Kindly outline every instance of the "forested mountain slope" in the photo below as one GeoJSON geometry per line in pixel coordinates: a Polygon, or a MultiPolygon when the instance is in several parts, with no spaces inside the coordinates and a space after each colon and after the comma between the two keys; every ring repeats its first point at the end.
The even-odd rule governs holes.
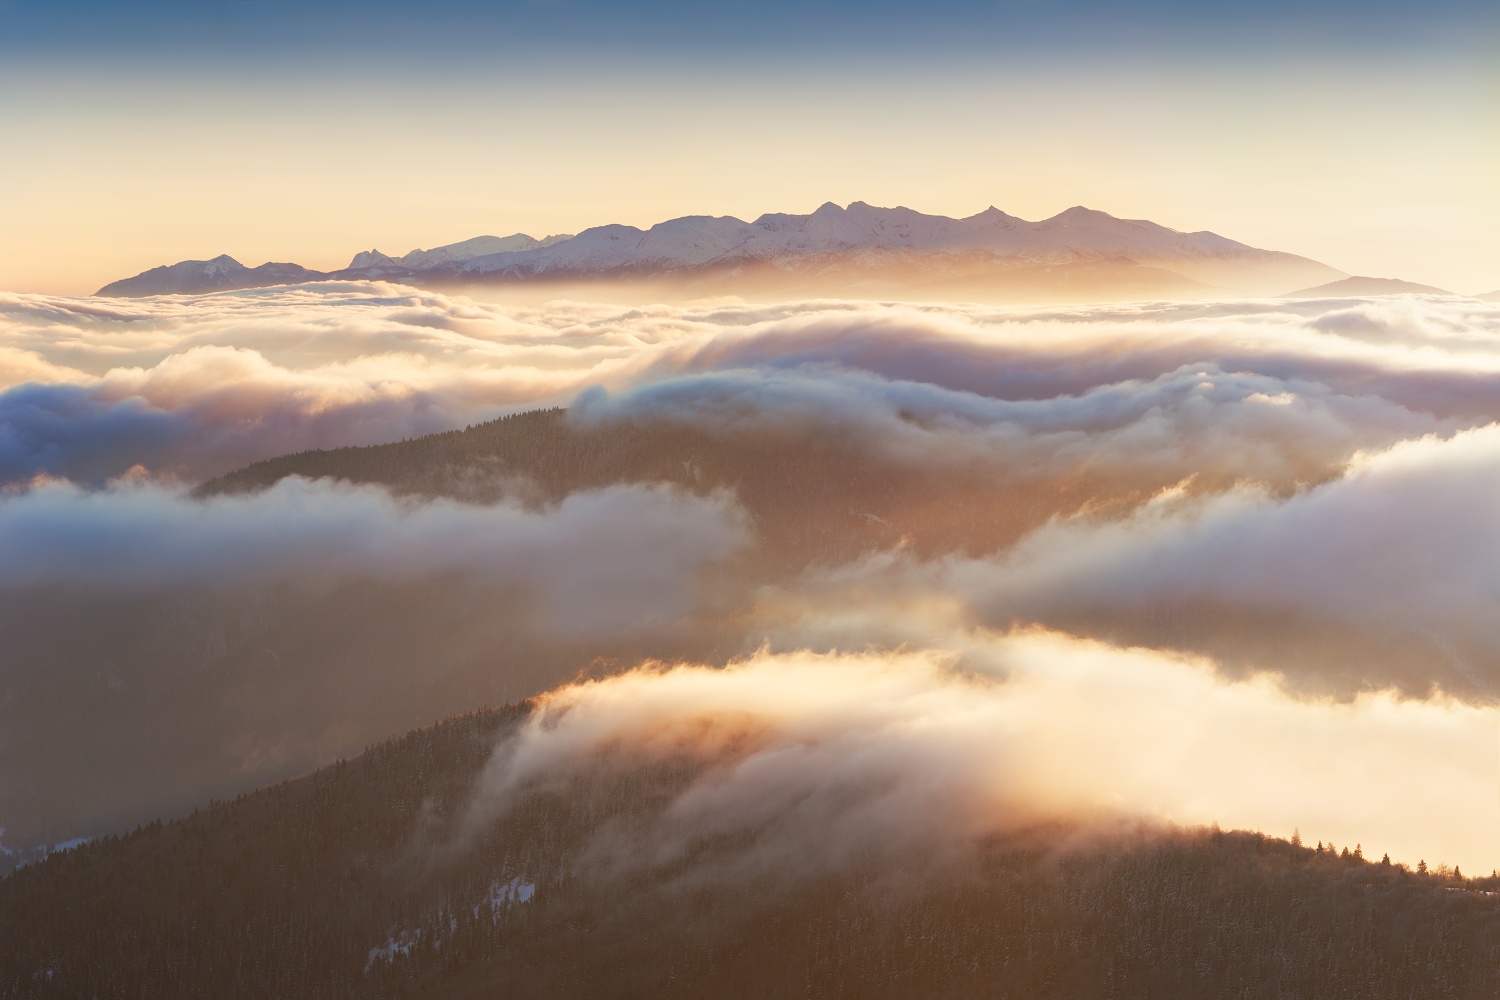
{"type": "Polygon", "coordinates": [[[0,997],[753,997],[1482,998],[1500,989],[1500,901],[1485,892],[1497,880],[1426,874],[1248,833],[1116,831],[1083,837],[1056,827],[1001,837],[945,862],[912,856],[896,867],[853,858],[843,869],[725,880],[706,874],[743,844],[711,844],[671,869],[620,871],[590,861],[589,838],[657,810],[695,764],[619,770],[565,794],[538,793],[469,838],[458,833],[468,795],[493,743],[527,715],[524,705],[454,719],[385,743],[314,774],[61,854],[0,881],[0,997]]]}
{"type": "MultiPolygon", "coordinates": [[[[995,551],[1056,514],[1069,513],[1087,504],[1129,506],[1172,484],[1171,476],[1145,469],[1132,480],[1115,473],[1109,482],[1087,469],[1062,474],[985,462],[925,461],[883,450],[879,441],[835,427],[795,423],[745,432],[666,419],[577,421],[561,408],[526,412],[460,430],[382,445],[303,452],[260,462],[201,485],[200,496],[265,488],[290,475],[386,486],[398,492],[488,503],[507,496],[552,503],[572,493],[623,483],[667,483],[701,494],[730,489],[753,517],[756,534],[769,550],[795,563],[836,562],[872,548],[903,542],[927,553],[995,551]]],[[[1195,480],[1195,490],[1227,486],[1228,479],[1210,472],[1195,480]]]]}
{"type": "MultiPolygon", "coordinates": [[[[697,424],[671,418],[581,419],[560,408],[525,412],[459,430],[381,445],[304,452],[260,462],[201,485],[199,496],[263,489],[291,475],[384,486],[399,493],[488,503],[507,496],[546,506],[578,492],[623,483],[662,483],[703,495],[726,490],[749,512],[754,542],[736,561],[735,578],[744,589],[892,551],[925,559],[997,554],[1054,519],[1124,517],[1162,494],[1212,496],[1258,476],[1266,490],[1288,496],[1326,478],[1329,471],[1288,451],[1285,468],[1271,476],[1251,472],[1232,455],[1183,479],[1171,464],[1111,462],[1101,455],[1060,468],[1036,456],[1020,462],[977,452],[969,462],[890,443],[867,431],[796,419],[738,427],[721,420],[697,424]]],[[[1450,690],[1469,691],[1473,681],[1452,667],[1454,649],[1428,635],[1391,635],[1183,594],[1173,601],[1125,613],[1109,609],[1049,616],[1047,624],[1119,643],[1178,648],[1215,657],[1225,668],[1276,666],[1294,676],[1319,676],[1352,688],[1380,682],[1424,692],[1437,677],[1450,690]]]]}

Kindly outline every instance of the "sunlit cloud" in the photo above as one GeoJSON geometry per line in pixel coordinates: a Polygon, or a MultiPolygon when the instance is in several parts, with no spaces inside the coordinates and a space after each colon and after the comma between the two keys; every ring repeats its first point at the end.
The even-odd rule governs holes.
{"type": "Polygon", "coordinates": [[[1164,491],[1124,517],[1086,513],[1052,521],[1006,551],[982,558],[955,557],[925,561],[897,553],[880,554],[863,563],[820,572],[805,584],[835,606],[880,595],[896,603],[938,593],[971,620],[987,622],[1042,621],[1074,626],[1084,621],[1167,647],[1180,642],[1189,626],[1202,642],[1217,629],[1229,644],[1265,657],[1263,642],[1277,633],[1330,638],[1319,659],[1296,663],[1258,662],[1303,677],[1340,678],[1339,686],[1397,683],[1419,692],[1433,685],[1491,701],[1500,689],[1500,638],[1491,609],[1499,596],[1500,543],[1492,514],[1500,500],[1500,430],[1493,424],[1446,439],[1427,437],[1357,456],[1337,479],[1279,498],[1254,485],[1200,497],[1178,489],[1164,491]],[[1360,671],[1351,676],[1344,660],[1359,659],[1360,671]],[[1381,654],[1378,647],[1393,640],[1406,644],[1381,654]],[[1259,623],[1247,636],[1244,615],[1259,623]]]}
{"type": "Polygon", "coordinates": [[[499,746],[479,787],[470,824],[488,823],[539,790],[564,791],[574,781],[676,760],[698,775],[640,829],[604,829],[584,862],[668,869],[712,843],[723,875],[796,878],[876,855],[952,856],[986,836],[1045,822],[1110,823],[1125,819],[1263,829],[1287,837],[1294,832],[1406,861],[1443,859],[1476,870],[1492,866],[1500,811],[1493,794],[1500,766],[1493,750],[1498,711],[1439,700],[1416,702],[1378,691],[1345,703],[1296,699],[1271,674],[1224,682],[1204,661],[1084,641],[1055,632],[965,635],[960,649],[851,654],[761,653],[723,669],[650,667],[553,691],[523,730],[499,746]]]}

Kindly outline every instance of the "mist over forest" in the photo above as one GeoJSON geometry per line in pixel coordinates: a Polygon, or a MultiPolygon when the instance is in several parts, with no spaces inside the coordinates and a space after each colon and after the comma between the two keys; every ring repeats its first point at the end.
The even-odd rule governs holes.
{"type": "Polygon", "coordinates": [[[333,282],[197,296],[110,300],[0,294],[0,870],[0,996],[153,995],[485,996],[508,980],[520,995],[679,993],[860,995],[1113,996],[1484,996],[1495,984],[1500,706],[1500,304],[1450,295],[1223,300],[1035,308],[865,302],[506,303],[370,282],[333,282]],[[227,972],[237,933],[254,942],[250,973],[227,972]],[[237,900],[244,922],[213,916],[208,886],[237,900]],[[1219,964],[1214,982],[1184,978],[1203,955],[1235,955],[1219,964]],[[803,980],[756,969],[784,951],[803,980]],[[138,942],[127,933],[133,896],[150,918],[138,942]],[[195,965],[178,965],[192,926],[203,936],[195,965]],[[301,979],[278,983],[274,953],[301,979]]]}

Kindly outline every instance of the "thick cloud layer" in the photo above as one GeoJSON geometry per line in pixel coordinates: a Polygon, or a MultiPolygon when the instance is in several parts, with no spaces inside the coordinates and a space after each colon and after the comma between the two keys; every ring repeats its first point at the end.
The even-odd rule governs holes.
{"type": "Polygon", "coordinates": [[[613,352],[597,344],[569,348],[564,337],[477,308],[373,287],[345,290],[333,285],[318,292],[286,290],[105,306],[19,295],[0,298],[0,342],[15,360],[0,369],[10,382],[0,396],[0,481],[25,480],[38,472],[96,483],[139,465],[159,473],[197,479],[280,453],[316,447],[371,443],[452,428],[567,391],[576,377],[558,369],[576,365],[586,371],[613,352]]]}
{"type": "Polygon", "coordinates": [[[1031,632],[964,635],[963,653],[918,650],[885,654],[762,653],[721,670],[701,667],[649,668],[552,692],[524,730],[499,746],[480,786],[470,825],[489,822],[536,791],[563,792],[580,778],[673,761],[699,766],[698,776],[642,828],[602,830],[586,862],[670,870],[711,843],[720,845],[721,876],[794,876],[844,865],[875,852],[905,862],[960,850],[985,835],[1049,821],[1109,822],[1129,815],[1176,823],[1254,827],[1391,853],[1398,860],[1439,859],[1475,870],[1492,864],[1500,814],[1492,793],[1500,772],[1493,745],[1500,712],[1441,701],[1418,702],[1374,692],[1347,704],[1293,699],[1270,675],[1227,683],[1200,661],[1031,632]]]}
{"type": "Polygon", "coordinates": [[[875,598],[899,607],[941,596],[956,623],[1042,622],[1159,646],[1204,649],[1255,668],[1280,670],[1311,686],[1346,693],[1392,683],[1415,693],[1437,688],[1488,701],[1500,694],[1500,631],[1493,610],[1500,598],[1500,539],[1494,513],[1500,506],[1500,424],[1445,437],[1426,437],[1358,455],[1338,478],[1280,497],[1254,485],[1196,497],[1181,489],[1165,490],[1129,514],[1087,512],[1051,521],[1007,550],[982,558],[917,559],[900,552],[885,552],[855,564],[815,572],[767,603],[767,613],[812,602],[828,621],[875,598]],[[1284,651],[1301,643],[1309,653],[1288,659],[1284,651]]]}
{"type": "Polygon", "coordinates": [[[619,630],[676,616],[693,607],[702,571],[728,557],[748,540],[742,516],[727,497],[699,498],[656,487],[620,487],[569,496],[553,509],[531,510],[507,503],[481,507],[445,501],[399,502],[382,490],[291,478],[257,494],[194,500],[177,491],[144,484],[123,483],[102,491],[86,491],[67,483],[48,483],[0,498],[0,587],[70,586],[122,590],[183,587],[264,585],[286,580],[313,581],[363,577],[405,582],[454,574],[537,592],[556,626],[565,630],[619,630]]]}
{"type": "Polygon", "coordinates": [[[550,695],[548,714],[494,765],[491,805],[588,771],[612,747],[691,754],[713,766],[648,836],[662,859],[713,833],[753,832],[746,865],[920,843],[924,851],[1023,819],[1102,812],[1262,827],[1492,868],[1450,803],[1472,803],[1494,754],[1476,749],[1500,683],[1499,585],[1500,306],[1459,298],[1158,303],[1047,311],[828,302],[651,306],[485,303],[381,284],[331,284],[126,302],[0,296],[0,584],[13,598],[0,620],[18,660],[2,670],[0,821],[66,834],[88,818],[75,803],[110,801],[96,816],[128,814],[112,787],[171,810],[199,795],[292,772],[443,711],[535,694],[583,671],[614,676],[649,658],[722,664],[765,646],[734,669],[648,670],[550,695]],[[184,484],[286,451],[406,438],[544,404],[570,404],[568,428],[687,428],[695,453],[673,452],[671,434],[640,437],[646,479],[607,478],[540,506],[541,489],[485,506],[291,479],[257,495],[191,500],[184,484]],[[150,711],[158,753],[99,720],[150,711]],[[1295,761],[1323,760],[1352,793],[1338,796],[1295,761]],[[992,632],[1039,623],[1098,641],[992,632]],[[97,765],[96,730],[120,748],[115,772],[97,765]],[[1440,770],[1443,753],[1465,761],[1421,788],[1416,768],[1440,770]],[[141,792],[116,772],[162,777],[141,792]],[[1411,790],[1421,807],[1398,806],[1390,789],[1411,790]],[[680,488],[651,483],[681,468],[680,488]],[[783,450],[802,464],[778,476],[783,450]]]}
{"type": "Polygon", "coordinates": [[[952,582],[965,589],[976,586],[1020,615],[1036,615],[1055,602],[1143,605],[1163,599],[1209,599],[1342,618],[1364,630],[1395,627],[1471,640],[1500,656],[1500,622],[1494,614],[1500,594],[1500,425],[1492,425],[1447,439],[1424,438],[1358,457],[1341,478],[1280,501],[1243,489],[1195,503],[1164,497],[1124,521],[1055,523],[1029,537],[991,571],[972,564],[956,568],[952,582]]]}
{"type": "Polygon", "coordinates": [[[677,377],[616,395],[595,387],[580,394],[569,415],[581,423],[631,419],[678,420],[699,426],[717,426],[744,435],[785,433],[810,426],[865,442],[869,448],[900,463],[937,470],[988,465],[1009,476],[1051,478],[1084,471],[1115,478],[1225,476],[1281,486],[1326,477],[1356,450],[1427,433],[1450,431],[1464,424],[1370,395],[1343,395],[1320,383],[1223,370],[1216,365],[1194,364],[1146,379],[1098,386],[1073,395],[1036,399],[996,398],[922,382],[883,379],[865,372],[817,366],[788,369],[747,369],[677,377]]]}
{"type": "Polygon", "coordinates": [[[1475,300],[1432,298],[1362,301],[1179,303],[1042,311],[840,303],[621,307],[573,303],[526,306],[483,303],[393,286],[355,283],[117,302],[0,295],[0,482],[24,481],[39,473],[98,483],[138,465],[153,473],[198,479],[259,459],[304,448],[379,442],[463,425],[527,406],[567,402],[591,385],[617,394],[585,396],[585,418],[671,414],[744,423],[747,411],[776,412],[782,403],[806,419],[842,421],[880,435],[898,418],[933,432],[984,431],[997,460],[1022,460],[1072,444],[1060,462],[1090,450],[1076,439],[1105,432],[1092,453],[1118,455],[1133,446],[1188,449],[1176,462],[1187,475],[1210,452],[1248,452],[1243,475],[1303,474],[1305,461],[1340,463],[1353,449],[1493,419],[1500,413],[1500,307],[1475,300]],[[1001,447],[1019,439],[1019,456],[1001,447]]]}
{"type": "Polygon", "coordinates": [[[0,496],[0,817],[14,847],[101,833],[296,774],[390,734],[453,713],[523,698],[574,676],[600,658],[660,656],[664,647],[686,649],[733,600],[721,577],[750,538],[742,511],[726,496],[692,496],[664,486],[621,486],[572,494],[551,507],[396,500],[382,489],[289,479],[262,493],[197,500],[173,488],[136,480],[93,492],[59,481],[0,496]]]}

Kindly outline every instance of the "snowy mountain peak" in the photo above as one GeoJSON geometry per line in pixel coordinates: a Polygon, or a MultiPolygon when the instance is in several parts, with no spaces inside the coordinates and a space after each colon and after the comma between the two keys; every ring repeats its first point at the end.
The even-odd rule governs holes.
{"type": "Polygon", "coordinates": [[[357,269],[392,265],[396,263],[394,259],[373,248],[367,251],[362,251],[356,254],[349,265],[349,269],[357,269]]]}
{"type": "Polygon", "coordinates": [[[1055,225],[1070,229],[1092,227],[1111,232],[1126,232],[1146,227],[1161,232],[1177,232],[1156,224],[1139,220],[1130,220],[1118,218],[1105,212],[1081,206],[1074,206],[1045,221],[1042,225],[1055,225]]]}
{"type": "Polygon", "coordinates": [[[1081,205],[1075,205],[1058,214],[1054,219],[1070,221],[1080,219],[1122,221],[1102,211],[1091,209],[1081,205]]]}

